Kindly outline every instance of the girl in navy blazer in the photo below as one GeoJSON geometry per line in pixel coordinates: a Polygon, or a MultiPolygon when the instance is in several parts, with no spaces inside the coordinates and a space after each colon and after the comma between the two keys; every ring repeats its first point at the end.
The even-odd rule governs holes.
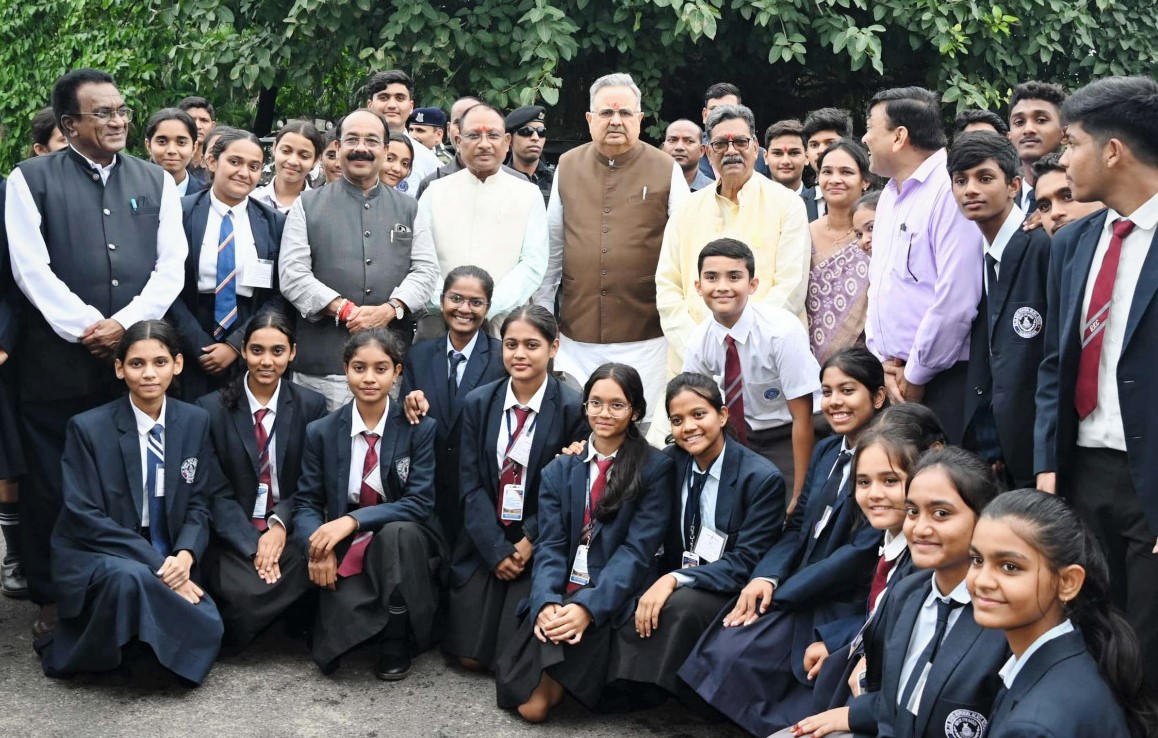
{"type": "Polygon", "coordinates": [[[230,129],[219,134],[205,162],[213,177],[212,187],[182,199],[183,225],[189,245],[183,289],[167,316],[176,325],[184,354],[190,358],[182,383],[183,397],[192,400],[228,383],[242,373],[242,338],[249,320],[262,308],[282,306],[276,281],[276,263],[285,216],[251,196],[261,174],[263,151],[259,140],[250,132],[230,129]],[[226,253],[232,257],[234,269],[229,276],[222,272],[228,262],[220,261],[226,253]],[[223,235],[230,244],[222,251],[223,235]]]}
{"type": "Polygon", "coordinates": [[[965,578],[971,563],[969,544],[982,509],[997,495],[998,483],[989,465],[974,454],[951,446],[923,454],[907,483],[904,529],[913,562],[920,570],[892,586],[881,615],[885,641],[880,664],[866,674],[864,693],[853,698],[849,705],[803,719],[785,734],[821,736],[835,730],[900,738],[955,738],[982,735],[999,682],[995,673],[1008,656],[1006,645],[998,633],[984,629],[975,621],[965,578]]]}
{"type": "Polygon", "coordinates": [[[184,111],[179,108],[165,108],[153,114],[146,123],[144,145],[150,156],[151,161],[166,170],[173,177],[179,196],[193,195],[204,189],[204,181],[191,172],[190,165],[198,137],[196,122],[184,111]]]}
{"type": "Polygon", "coordinates": [[[192,683],[202,682],[218,653],[223,627],[215,605],[199,586],[194,568],[208,541],[207,499],[224,485],[210,439],[208,414],[199,408],[165,396],[183,363],[174,329],[162,320],[136,322],[124,333],[116,353],[115,372],[127,385],[130,395],[73,417],[68,426],[63,457],[63,507],[52,537],[52,568],[60,620],[56,629],[35,643],[47,676],[69,676],[78,672],[111,670],[121,664],[122,648],[135,638],[150,647],[161,664],[192,683]]]}
{"type": "Polygon", "coordinates": [[[722,608],[746,584],[759,558],[781,537],[787,494],[781,472],[770,462],[726,436],[728,411],[716,381],[700,373],[683,373],[673,379],[666,388],[666,407],[675,443],[664,451],[675,464],[675,482],[669,493],[674,514],[670,516],[659,564],[661,575],[638,601],[633,621],[616,630],[611,679],[624,681],[612,685],[635,705],[649,704],[643,684],[657,685],[666,691],[653,696],[661,702],[670,692],[687,704],[692,695],[675,673],[722,608]]]}
{"type": "Polygon", "coordinates": [[[593,429],[585,451],[557,458],[544,469],[540,498],[540,536],[537,544],[529,608],[522,606],[520,628],[496,663],[498,706],[516,709],[529,722],[542,722],[567,692],[591,709],[598,705],[606,682],[614,628],[629,622],[634,611],[634,599],[646,585],[671,512],[671,486],[675,477],[673,461],[647,444],[635,423],[647,414],[644,389],[636,369],[620,364],[604,364],[593,372],[584,387],[584,404],[593,429]]]}
{"type": "Polygon", "coordinates": [[[353,333],[344,347],[343,361],[353,401],[308,426],[298,491],[293,497],[294,535],[308,557],[309,580],[319,587],[319,605],[312,645],[312,657],[326,675],[338,668],[340,656],[363,643],[376,640],[379,652],[375,674],[380,680],[397,681],[409,675],[411,655],[432,645],[438,601],[438,578],[446,547],[434,511],[434,456],[435,420],[426,417],[416,425],[409,424],[388,394],[401,373],[404,348],[397,336],[381,328],[353,333]]]}
{"type": "Polygon", "coordinates": [[[1104,736],[1108,738],[1142,738],[1158,735],[1158,708],[1143,684],[1143,668],[1138,640],[1130,626],[1111,604],[1110,577],[1101,545],[1064,501],[1054,495],[1026,489],[1003,494],[986,507],[974,533],[968,582],[979,625],[1002,630],[1013,654],[999,671],[1003,687],[995,702],[987,735],[992,738],[1104,736]]]}
{"type": "Polygon", "coordinates": [[[475,388],[497,380],[506,375],[500,341],[482,330],[494,289],[494,281],[486,271],[474,266],[461,266],[452,270],[445,279],[441,300],[442,317],[448,328],[447,335],[418,342],[408,351],[400,397],[404,398],[404,412],[410,422],[417,423],[419,418],[428,415],[438,421],[436,440],[436,510],[449,544],[453,547],[462,527],[462,504],[459,489],[459,455],[462,413],[467,395],[475,388]]]}
{"type": "Polygon", "coordinates": [[[502,359],[511,377],[477,388],[467,396],[462,410],[461,449],[459,460],[460,503],[465,513],[465,532],[456,543],[451,574],[449,622],[443,648],[469,668],[493,668],[494,660],[517,629],[516,606],[531,593],[531,566],[540,537],[539,496],[541,470],[566,447],[586,437],[588,429],[579,394],[549,375],[549,365],[558,348],[557,325],[551,313],[540,306],[524,306],[509,314],[502,323],[502,359]]]}
{"type": "Polygon", "coordinates": [[[292,499],[298,484],[306,426],[327,414],[323,396],[283,379],[296,351],[293,323],[282,313],[270,310],[259,313],[247,325],[241,346],[248,371],[220,390],[201,398],[197,404],[210,413],[212,440],[229,488],[210,500],[212,534],[203,565],[205,585],[217,602],[225,625],[225,648],[239,651],[292,606],[310,589],[303,551],[287,537],[292,526],[292,499]]]}

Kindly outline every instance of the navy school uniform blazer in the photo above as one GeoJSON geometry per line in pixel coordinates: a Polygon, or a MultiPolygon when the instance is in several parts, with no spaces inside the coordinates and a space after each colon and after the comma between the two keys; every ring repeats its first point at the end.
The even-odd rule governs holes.
{"type": "MultiPolygon", "coordinates": [[[[500,470],[496,452],[503,415],[502,408],[510,380],[503,379],[473,390],[466,398],[462,416],[462,446],[460,450],[460,489],[466,535],[459,538],[452,565],[452,586],[462,586],[480,566],[490,571],[515,551],[511,536],[519,534],[517,523],[506,528],[499,522],[497,512],[500,470]]],[[[520,530],[533,544],[541,537],[538,505],[541,471],[564,447],[589,436],[589,429],[580,394],[548,375],[546,390],[535,425],[528,466],[524,473],[524,517],[520,530]]]]}
{"type": "MultiPolygon", "coordinates": [[[[348,498],[348,484],[350,471],[352,414],[355,409],[353,401],[308,425],[297,492],[293,496],[294,535],[308,555],[310,537],[322,524],[348,514],[357,521],[359,531],[377,532],[387,524],[395,522],[413,522],[426,527],[441,540],[441,530],[433,513],[434,499],[434,442],[436,421],[428,417],[413,425],[409,424],[394,401],[390,402],[382,436],[378,443],[379,469],[386,500],[378,505],[351,510],[348,498]]],[[[349,536],[335,548],[339,564],[348,550],[354,536],[349,536]]]]}
{"type": "MultiPolygon", "coordinates": [[[[140,442],[135,418],[127,396],[73,417],[68,424],[62,461],[63,483],[63,507],[52,536],[52,567],[60,616],[77,617],[85,607],[87,586],[100,565],[95,553],[138,561],[157,571],[165,559],[140,532],[144,499],[140,442]]],[[[209,417],[203,409],[168,397],[165,414],[165,465],[164,482],[166,517],[173,552],[188,550],[197,561],[205,550],[209,532],[207,500],[225,486],[210,438],[209,417]]]]}
{"type": "MultiPolygon", "coordinates": [[[[1055,233],[1049,273],[1048,310],[1044,356],[1038,376],[1037,411],[1035,426],[1035,472],[1057,471],[1060,492],[1065,494],[1077,442],[1078,418],[1074,400],[1084,319],[1082,304],[1087,280],[1095,278],[1091,271],[1093,257],[1108,211],[1100,211],[1063,227],[1055,233]]],[[[1158,361],[1158,278],[1158,235],[1144,260],[1128,316],[1116,377],[1130,473],[1139,502],[1152,531],[1158,529],[1158,456],[1153,449],[1158,437],[1158,384],[1151,378],[1158,361]]]]}
{"type": "Polygon", "coordinates": [[[799,193],[805,204],[808,222],[810,223],[818,219],[819,215],[819,210],[818,203],[815,197],[816,187],[806,187],[799,193]]]}
{"type": "MultiPolygon", "coordinates": [[[[591,584],[578,591],[571,601],[587,609],[596,627],[609,623],[617,628],[634,616],[634,599],[648,582],[672,511],[670,490],[675,478],[674,463],[660,451],[649,447],[643,466],[640,486],[636,498],[624,504],[612,520],[594,523],[587,562],[591,584]]],[[[533,562],[532,588],[527,615],[533,619],[547,603],[563,604],[567,584],[582,534],[584,512],[587,501],[589,464],[578,456],[559,456],[543,470],[540,492],[541,530],[533,562]]]]}
{"type": "Polygon", "coordinates": [[[1088,651],[1080,631],[1075,630],[1046,643],[1030,657],[1016,677],[1011,688],[998,695],[990,721],[988,738],[1084,738],[1091,735],[1106,738],[1130,738],[1130,731],[1120,706],[1088,651]]]}
{"type": "MultiPolygon", "coordinates": [[[[185,266],[185,279],[181,292],[171,307],[167,316],[175,326],[180,338],[182,351],[187,358],[186,375],[192,371],[193,375],[183,378],[188,388],[197,394],[201,371],[196,359],[202,355],[201,348],[218,342],[212,336],[215,324],[213,295],[200,293],[197,286],[200,258],[210,205],[210,191],[206,189],[182,198],[183,225],[189,248],[185,266]]],[[[274,262],[271,288],[255,289],[250,297],[237,296],[238,318],[224,339],[240,353],[245,329],[250,319],[261,309],[268,306],[285,310],[285,302],[280,296],[276,266],[285,216],[253,198],[248,198],[247,211],[258,258],[274,262]]]]}
{"type": "MultiPolygon", "coordinates": [[[[823,516],[825,506],[820,495],[840,452],[842,437],[834,436],[819,442],[814,449],[799,499],[780,539],[757,565],[751,577],[778,577],[780,582],[773,595],[773,608],[797,612],[792,651],[792,668],[798,679],[804,682],[803,655],[808,646],[815,641],[817,628],[828,622],[863,615],[882,533],[868,525],[854,497],[852,472],[836,501],[828,522],[817,539],[812,533],[823,516]]],[[[855,635],[855,627],[847,638],[855,635]]]]}
{"type": "Polygon", "coordinates": [[[1010,654],[1003,631],[982,628],[974,621],[972,604],[963,607],[955,623],[946,635],[930,671],[921,697],[920,712],[915,721],[900,719],[905,708],[897,705],[898,696],[905,687],[900,682],[902,668],[921,607],[932,590],[932,573],[924,569],[911,575],[890,588],[882,615],[885,640],[880,671],[870,670],[868,691],[850,702],[849,722],[853,733],[885,737],[910,738],[917,735],[932,738],[956,738],[946,731],[946,718],[959,710],[987,716],[1002,684],[998,672],[1010,654]]]}
{"type": "Polygon", "coordinates": [[[670,446],[663,451],[674,462],[674,483],[671,489],[671,514],[664,542],[659,574],[677,571],[693,580],[691,586],[711,592],[735,594],[746,585],[757,562],[780,537],[786,509],[786,486],[780,471],[770,462],[731,439],[726,439],[714,520],[703,522],[728,535],[723,555],[715,562],[681,570],[684,549],[683,510],[682,498],[692,457],[677,446],[670,446]]]}
{"type": "MultiPolygon", "coordinates": [[[[260,449],[257,444],[254,418],[243,390],[236,407],[228,408],[222,405],[219,390],[198,399],[197,404],[209,413],[211,438],[228,486],[209,500],[212,531],[241,555],[250,557],[256,554],[260,533],[252,524],[251,516],[257,497],[260,449]]],[[[274,424],[274,457],[272,461],[278,483],[279,501],[273,511],[287,528],[287,532],[292,531],[293,514],[292,501],[301,475],[301,461],[307,424],[326,415],[326,399],[317,392],[292,383],[283,377],[280,386],[274,424]]]]}
{"type": "Polygon", "coordinates": [[[1028,232],[1018,231],[1010,239],[1002,255],[999,279],[987,295],[983,294],[971,332],[964,415],[966,427],[984,403],[990,403],[1004,462],[1015,488],[1034,486],[1033,449],[1033,430],[1038,369],[1042,360],[1047,326],[1047,284],[1051,243],[1049,237],[1040,229],[1028,232]]]}

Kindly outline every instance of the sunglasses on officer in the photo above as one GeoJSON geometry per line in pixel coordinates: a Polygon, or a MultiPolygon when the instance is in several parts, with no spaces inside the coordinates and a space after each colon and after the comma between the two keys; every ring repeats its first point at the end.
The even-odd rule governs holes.
{"type": "Polygon", "coordinates": [[[529,138],[536,134],[541,138],[547,138],[547,129],[543,127],[522,126],[513,132],[520,137],[529,138]]]}

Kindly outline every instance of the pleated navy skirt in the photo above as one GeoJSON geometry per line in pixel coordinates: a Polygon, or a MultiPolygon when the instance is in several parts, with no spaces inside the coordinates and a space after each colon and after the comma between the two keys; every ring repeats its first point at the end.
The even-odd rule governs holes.
{"type": "Polygon", "coordinates": [[[516,612],[520,602],[529,598],[531,591],[531,572],[530,567],[519,577],[511,581],[500,580],[490,571],[480,567],[463,586],[451,590],[449,598],[449,610],[446,633],[442,641],[443,650],[454,657],[475,659],[488,669],[493,669],[497,656],[502,653],[517,631],[520,622],[516,612]]]}

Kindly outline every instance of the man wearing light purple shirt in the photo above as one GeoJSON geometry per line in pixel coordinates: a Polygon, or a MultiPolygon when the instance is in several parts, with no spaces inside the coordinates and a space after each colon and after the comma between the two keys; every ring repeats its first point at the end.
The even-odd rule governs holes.
{"type": "Polygon", "coordinates": [[[871,171],[889,180],[881,195],[876,213],[866,328],[867,346],[884,364],[889,395],[894,403],[921,402],[936,412],[951,442],[959,444],[963,429],[964,395],[970,331],[982,291],[983,245],[979,231],[957,209],[946,167],[945,139],[939,96],[921,87],[884,90],[873,97],[868,106],[867,131],[862,140],[871,152],[871,171]]]}

